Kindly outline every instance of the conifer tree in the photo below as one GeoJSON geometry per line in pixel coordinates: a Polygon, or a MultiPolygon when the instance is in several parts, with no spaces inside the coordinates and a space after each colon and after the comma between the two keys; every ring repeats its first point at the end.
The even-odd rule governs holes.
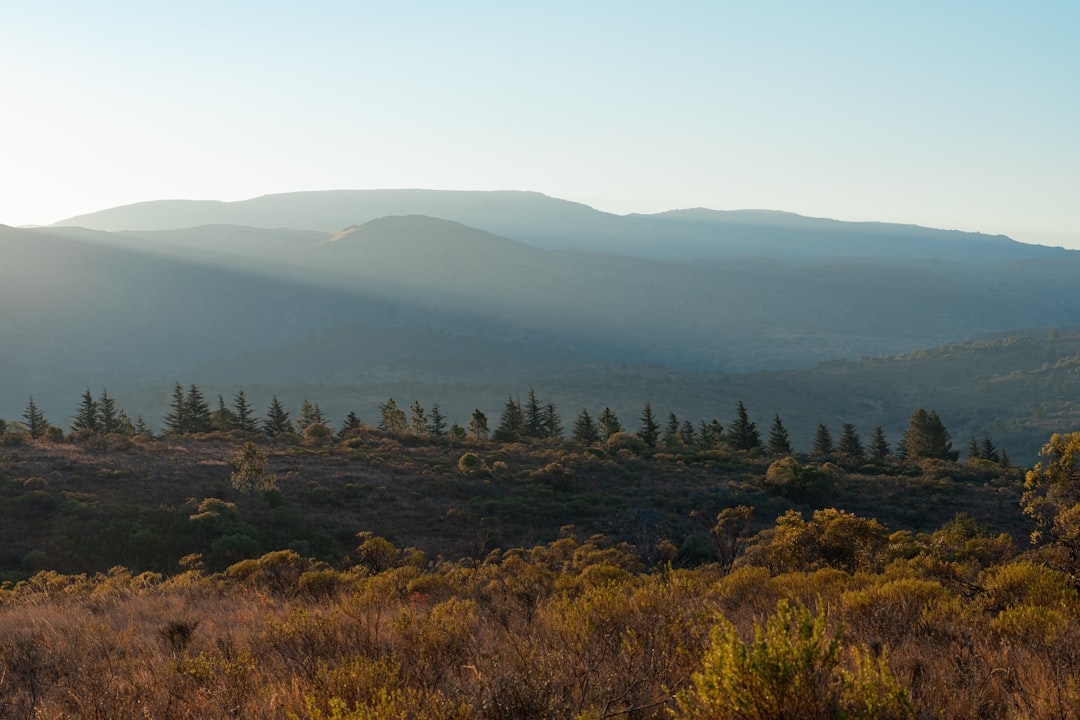
{"type": "Polygon", "coordinates": [[[906,437],[902,436],[897,442],[896,447],[896,456],[901,459],[907,459],[909,456],[906,437]]]}
{"type": "Polygon", "coordinates": [[[652,448],[656,447],[659,436],[660,425],[656,420],[652,411],[650,402],[646,400],[641,417],[641,424],[638,435],[647,447],[652,448]]]}
{"type": "Polygon", "coordinates": [[[1010,460],[1005,449],[1002,447],[1000,451],[1000,458],[999,463],[1002,468],[1007,469],[1011,467],[1010,460]]]}
{"type": "Polygon", "coordinates": [[[563,429],[561,417],[554,403],[549,403],[544,407],[543,429],[544,437],[551,438],[562,438],[563,434],[563,429]]]}
{"type": "Polygon", "coordinates": [[[526,432],[525,417],[520,402],[509,396],[501,415],[499,424],[496,429],[494,439],[500,442],[514,442],[522,438],[526,432]]]}
{"type": "Polygon", "coordinates": [[[124,410],[120,409],[117,414],[117,432],[122,435],[129,437],[133,436],[137,433],[135,427],[130,418],[124,410]]]}
{"type": "Polygon", "coordinates": [[[410,429],[413,434],[420,436],[424,436],[428,434],[429,430],[429,421],[425,409],[416,399],[410,408],[410,429]]]}
{"type": "Polygon", "coordinates": [[[218,394],[218,406],[211,416],[211,426],[212,430],[220,432],[228,432],[238,427],[236,416],[226,405],[222,395],[218,394]]]}
{"type": "Polygon", "coordinates": [[[189,426],[186,432],[197,433],[204,433],[212,431],[212,422],[210,409],[201,390],[195,385],[191,383],[185,401],[189,426]]]}
{"type": "Polygon", "coordinates": [[[109,397],[107,393],[107,389],[103,388],[98,404],[99,413],[98,414],[100,431],[104,434],[113,434],[119,432],[119,424],[117,411],[114,399],[109,397]]]}
{"type": "Polygon", "coordinates": [[[477,441],[481,441],[486,439],[489,432],[487,416],[478,408],[473,411],[468,427],[468,433],[477,441]]]}
{"type": "Polygon", "coordinates": [[[466,429],[456,422],[452,424],[447,432],[447,436],[453,441],[458,442],[464,442],[467,438],[467,433],[466,429]]]}
{"type": "Polygon", "coordinates": [[[734,450],[749,451],[757,449],[761,447],[760,435],[755,424],[749,420],[747,411],[741,399],[737,404],[737,416],[726,436],[726,440],[734,450]]]}
{"type": "Polygon", "coordinates": [[[881,426],[876,426],[870,445],[870,453],[872,458],[877,461],[884,461],[891,454],[891,450],[885,434],[881,426]]]}
{"type": "Polygon", "coordinates": [[[391,397],[379,407],[381,418],[379,425],[379,429],[389,432],[402,433],[407,429],[408,424],[405,412],[398,407],[395,400],[391,397]]]}
{"type": "Polygon", "coordinates": [[[927,412],[924,408],[919,408],[913,413],[909,422],[909,427],[905,434],[906,449],[909,456],[914,459],[921,458],[931,458],[955,461],[959,453],[952,449],[951,437],[936,411],[927,412]]]}
{"type": "Polygon", "coordinates": [[[430,420],[430,434],[437,438],[442,437],[446,435],[447,429],[446,419],[441,410],[440,404],[436,402],[432,406],[430,420]]]}
{"type": "Polygon", "coordinates": [[[100,433],[99,414],[97,403],[92,396],[88,387],[83,395],[72,426],[72,433],[100,433]]]}
{"type": "Polygon", "coordinates": [[[43,411],[38,408],[35,403],[31,395],[28,404],[23,414],[24,421],[31,438],[36,439],[44,436],[49,427],[48,422],[43,411]]]}
{"type": "Polygon", "coordinates": [[[316,424],[326,425],[326,419],[317,403],[311,403],[306,397],[302,402],[300,408],[300,415],[295,422],[296,430],[297,434],[302,434],[309,427],[316,424]]]}
{"type": "Polygon", "coordinates": [[[339,439],[343,439],[348,436],[351,432],[362,429],[363,425],[361,420],[354,411],[350,411],[347,415],[340,430],[338,435],[339,439]]]}
{"type": "Polygon", "coordinates": [[[585,445],[591,445],[601,440],[600,432],[596,424],[590,416],[587,409],[583,408],[579,414],[574,424],[572,435],[574,440],[585,445]]]}
{"type": "Polygon", "coordinates": [[[691,447],[695,445],[697,441],[697,434],[692,423],[688,420],[683,422],[680,432],[683,441],[687,446],[691,447]]]}
{"type": "Polygon", "coordinates": [[[669,411],[669,416],[664,431],[664,439],[672,438],[673,439],[677,437],[681,438],[680,430],[681,426],[677,416],[673,411],[669,411]]]}
{"type": "Polygon", "coordinates": [[[865,460],[865,451],[861,439],[858,434],[855,425],[851,423],[843,423],[841,435],[837,448],[840,454],[846,458],[854,462],[861,463],[865,460]]]}
{"type": "Polygon", "coordinates": [[[234,396],[233,401],[233,411],[236,427],[243,432],[249,434],[255,434],[258,430],[258,423],[253,411],[247,400],[244,390],[240,388],[234,396]]]}
{"type": "Polygon", "coordinates": [[[134,427],[135,434],[139,436],[147,436],[151,435],[149,428],[141,415],[138,415],[134,427]]]}
{"type": "Polygon", "coordinates": [[[598,417],[598,429],[601,435],[601,439],[605,441],[615,434],[623,431],[623,427],[615,413],[609,407],[605,407],[598,417]]]}
{"type": "Polygon", "coordinates": [[[544,425],[544,415],[543,410],[535,392],[534,388],[530,386],[524,411],[524,429],[522,434],[527,437],[536,438],[546,437],[544,425]]]}
{"type": "Polygon", "coordinates": [[[774,421],[770,430],[770,435],[766,448],[769,455],[774,456],[779,456],[790,455],[793,451],[788,432],[781,419],[778,413],[774,417],[774,421]]]}
{"type": "Polygon", "coordinates": [[[230,465],[232,469],[231,482],[234,489],[247,495],[250,501],[255,493],[274,489],[276,477],[266,471],[267,459],[266,453],[259,448],[254,442],[248,441],[240,452],[231,460],[230,465]]]}
{"type": "Polygon", "coordinates": [[[166,433],[177,435],[189,432],[190,424],[187,404],[181,384],[177,381],[174,386],[169,412],[164,419],[166,433]]]}
{"type": "Polygon", "coordinates": [[[816,430],[815,435],[813,440],[811,454],[820,457],[829,457],[834,453],[835,449],[829,429],[824,423],[818,423],[816,430]]]}
{"type": "Polygon", "coordinates": [[[290,434],[292,430],[289,414],[275,394],[267,411],[266,417],[263,424],[264,432],[271,437],[290,434]]]}
{"type": "Polygon", "coordinates": [[[996,447],[989,435],[986,431],[982,440],[980,447],[980,458],[991,461],[996,463],[1000,461],[1000,457],[996,447]]]}
{"type": "Polygon", "coordinates": [[[969,442],[968,453],[968,459],[980,459],[981,456],[979,444],[975,436],[972,435],[969,442]]]}
{"type": "Polygon", "coordinates": [[[701,430],[701,444],[704,449],[719,449],[727,440],[722,424],[714,417],[707,425],[702,419],[701,430]]]}

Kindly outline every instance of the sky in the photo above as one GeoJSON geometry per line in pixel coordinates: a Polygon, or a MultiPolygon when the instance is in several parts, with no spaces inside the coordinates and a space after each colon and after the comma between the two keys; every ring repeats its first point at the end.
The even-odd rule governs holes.
{"type": "Polygon", "coordinates": [[[702,206],[723,210],[762,208],[847,220],[875,220],[1008,235],[1020,241],[1080,248],[1080,2],[1073,0],[905,2],[850,1],[548,2],[341,2],[0,0],[0,224],[44,224],[107,207],[162,198],[238,200],[276,192],[347,188],[530,189],[620,214],[702,206]]]}

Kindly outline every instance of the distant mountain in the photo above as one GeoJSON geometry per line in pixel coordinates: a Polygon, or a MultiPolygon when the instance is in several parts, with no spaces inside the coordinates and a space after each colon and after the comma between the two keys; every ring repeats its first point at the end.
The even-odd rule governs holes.
{"type": "MultiPolygon", "coordinates": [[[[828,405],[836,409],[820,416],[900,428],[910,407],[963,398],[975,411],[963,414],[958,401],[949,407],[967,432],[984,422],[1027,443],[1048,427],[1032,420],[1020,430],[1009,423],[1036,412],[1021,402],[1023,386],[999,366],[993,374],[959,369],[960,364],[867,361],[1017,328],[1080,327],[1080,253],[1016,243],[1009,238],[878,223],[846,223],[767,211],[678,210],[654,215],[616,216],[534,193],[453,193],[434,191],[337,191],[269,196],[239,203],[185,202],[144,203],[73,219],[66,225],[26,230],[0,226],[0,417],[18,418],[29,394],[62,423],[86,387],[107,386],[129,411],[159,423],[172,381],[196,382],[214,394],[249,385],[258,404],[275,394],[294,400],[316,395],[324,409],[369,411],[390,394],[442,401],[456,414],[542,381],[560,403],[617,405],[629,414],[646,397],[697,417],[728,412],[733,399],[758,399],[761,413],[792,410],[800,423],[828,405]],[[840,379],[808,368],[839,358],[851,363],[840,379]],[[971,383],[988,392],[1007,391],[1008,402],[981,401],[971,383]]],[[[1052,352],[1033,350],[1017,360],[1030,373],[1033,404],[1051,402],[1032,368],[1065,361],[1052,352]]],[[[985,353],[947,350],[981,363],[985,353]]],[[[1051,373],[1057,388],[1067,375],[1051,373]]]]}
{"type": "Polygon", "coordinates": [[[1069,251],[1019,243],[1005,237],[893,224],[844,222],[769,211],[680,210],[652,215],[617,215],[597,211],[587,206],[531,192],[504,191],[480,192],[423,190],[334,190],[271,195],[235,202],[165,200],[128,205],[66,219],[54,226],[76,226],[109,231],[174,229],[215,224],[315,230],[330,233],[386,216],[424,215],[456,222],[545,249],[568,249],[656,258],[696,259],[747,256],[812,259],[849,257],[928,261],[954,261],[978,264],[1030,257],[1056,257],[1069,251]]]}

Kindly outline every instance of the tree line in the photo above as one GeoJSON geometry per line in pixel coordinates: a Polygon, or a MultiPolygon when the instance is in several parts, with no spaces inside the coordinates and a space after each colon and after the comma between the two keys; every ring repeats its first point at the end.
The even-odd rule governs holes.
{"type": "MultiPolygon", "coordinates": [[[[725,424],[716,419],[694,423],[669,410],[665,421],[658,417],[649,401],[645,401],[636,429],[628,429],[609,406],[594,415],[582,407],[569,429],[569,439],[580,444],[636,442],[646,450],[672,452],[723,450],[779,457],[795,454],[787,427],[777,412],[764,439],[741,399],[736,405],[734,419],[725,424]]],[[[318,404],[304,400],[295,419],[275,395],[261,418],[241,388],[228,405],[221,394],[213,408],[198,385],[191,384],[185,389],[178,380],[174,385],[162,432],[167,436],[233,431],[270,437],[296,436],[314,440],[347,439],[351,434],[371,427],[350,410],[336,433],[318,404]]],[[[379,406],[378,429],[389,433],[477,441],[512,442],[567,439],[562,417],[555,403],[541,400],[531,386],[524,401],[514,396],[508,397],[493,431],[486,413],[475,408],[466,425],[450,423],[437,402],[428,409],[417,400],[404,409],[391,397],[379,406]]],[[[906,430],[892,445],[881,426],[875,427],[866,443],[853,423],[842,423],[837,442],[826,423],[818,423],[808,456],[823,461],[839,461],[853,465],[890,458],[931,458],[956,462],[960,453],[953,448],[951,435],[936,411],[919,408],[912,413],[906,430]]],[[[105,388],[96,399],[87,387],[72,421],[71,434],[78,437],[98,435],[155,436],[141,416],[132,420],[105,388]]],[[[31,396],[20,422],[10,424],[0,419],[0,433],[10,430],[37,438],[62,439],[63,429],[52,426],[31,396]]],[[[972,436],[967,457],[1009,466],[1008,454],[985,432],[981,441],[972,436]]]]}

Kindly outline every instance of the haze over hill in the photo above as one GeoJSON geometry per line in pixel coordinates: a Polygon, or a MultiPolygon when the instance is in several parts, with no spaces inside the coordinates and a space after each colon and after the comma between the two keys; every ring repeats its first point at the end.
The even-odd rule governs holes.
{"type": "MultiPolygon", "coordinates": [[[[761,389],[754,384],[732,383],[730,373],[810,367],[822,361],[907,352],[992,332],[1080,325],[1080,295],[1075,290],[1080,253],[1013,242],[1004,237],[873,223],[842,223],[764,211],[681,210],[649,216],[615,216],[531,192],[463,193],[431,191],[336,191],[269,196],[239,203],[166,201],[116,208],[37,229],[0,229],[0,417],[17,418],[31,391],[62,422],[87,384],[128,394],[129,411],[160,419],[173,380],[227,389],[257,384],[259,396],[319,394],[325,408],[368,412],[393,392],[439,401],[455,412],[469,413],[480,396],[491,399],[541,380],[554,389],[563,377],[576,394],[557,399],[583,405],[615,403],[608,377],[639,378],[619,392],[628,406],[647,397],[701,416],[724,414],[728,407],[710,407],[693,388],[714,384],[761,389]],[[677,377],[667,399],[654,390],[660,377],[677,377]]],[[[904,391],[912,403],[929,404],[935,399],[904,391]]]]}
{"type": "Polygon", "coordinates": [[[724,258],[743,255],[792,258],[876,257],[900,259],[951,259],[974,263],[1029,257],[1046,257],[1053,249],[1019,243],[1005,237],[882,223],[851,223],[769,211],[680,210],[652,215],[613,215],[580,204],[531,192],[503,191],[484,192],[421,190],[338,190],[269,195],[238,202],[163,200],[123,206],[60,221],[54,226],[77,226],[108,231],[173,229],[210,224],[230,224],[266,228],[316,229],[327,233],[382,217],[394,215],[425,215],[453,221],[546,249],[569,249],[657,258],[724,258]]]}

